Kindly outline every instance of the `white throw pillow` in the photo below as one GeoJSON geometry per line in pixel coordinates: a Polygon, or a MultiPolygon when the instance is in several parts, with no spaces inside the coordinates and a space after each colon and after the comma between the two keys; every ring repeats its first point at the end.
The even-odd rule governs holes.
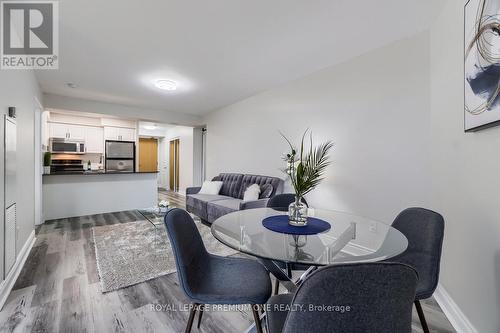
{"type": "Polygon", "coordinates": [[[218,195],[220,191],[223,184],[223,182],[221,181],[205,181],[202,186],[198,194],[203,194],[218,195]]]}
{"type": "Polygon", "coordinates": [[[248,187],[247,188],[244,193],[243,201],[252,201],[257,200],[259,199],[260,191],[260,186],[257,184],[253,184],[248,187]]]}

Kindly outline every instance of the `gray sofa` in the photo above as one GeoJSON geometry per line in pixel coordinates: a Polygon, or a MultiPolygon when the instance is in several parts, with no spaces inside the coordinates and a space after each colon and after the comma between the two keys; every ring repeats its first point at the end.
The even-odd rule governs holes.
{"type": "Polygon", "coordinates": [[[187,211],[196,215],[201,218],[202,222],[211,224],[219,217],[235,211],[247,209],[266,207],[267,201],[275,195],[283,192],[284,181],[280,178],[257,175],[240,174],[232,173],[222,173],[218,176],[213,178],[213,181],[222,181],[223,185],[218,195],[197,194],[202,187],[191,187],[186,189],[186,207],[187,211]],[[254,201],[243,201],[243,195],[248,186],[254,184],[258,184],[262,190],[259,199],[254,201]]]}

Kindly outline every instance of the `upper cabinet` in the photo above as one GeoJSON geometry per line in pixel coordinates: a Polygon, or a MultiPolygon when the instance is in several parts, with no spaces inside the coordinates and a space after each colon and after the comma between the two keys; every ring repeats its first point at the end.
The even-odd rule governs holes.
{"type": "Polygon", "coordinates": [[[85,135],[86,153],[95,153],[104,154],[104,131],[102,127],[89,127],[91,126],[85,128],[85,135]]]}
{"type": "Polygon", "coordinates": [[[119,130],[120,140],[123,141],[135,141],[136,139],[136,130],[132,128],[120,128],[119,130]]]}
{"type": "Polygon", "coordinates": [[[68,125],[68,127],[69,139],[78,140],[85,140],[85,131],[86,127],[84,126],[72,125],[68,125]]]}
{"type": "Polygon", "coordinates": [[[67,139],[68,137],[68,133],[67,124],[51,123],[49,125],[49,137],[52,138],[58,138],[67,139]]]}
{"type": "Polygon", "coordinates": [[[104,136],[105,140],[124,141],[135,141],[136,139],[136,130],[133,128],[127,128],[110,126],[106,126],[105,128],[104,126],[104,136]]]}
{"type": "Polygon", "coordinates": [[[50,123],[50,137],[53,138],[69,139],[78,140],[85,140],[85,126],[72,125],[59,123],[50,123]]]}

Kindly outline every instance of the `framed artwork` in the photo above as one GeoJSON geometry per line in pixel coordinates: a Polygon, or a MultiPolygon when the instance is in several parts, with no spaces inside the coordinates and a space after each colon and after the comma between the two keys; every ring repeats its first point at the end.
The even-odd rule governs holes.
{"type": "Polygon", "coordinates": [[[464,117],[465,131],[476,131],[490,127],[500,125],[500,0],[469,0],[465,6],[465,16],[464,71],[465,75],[464,82],[464,117]]]}

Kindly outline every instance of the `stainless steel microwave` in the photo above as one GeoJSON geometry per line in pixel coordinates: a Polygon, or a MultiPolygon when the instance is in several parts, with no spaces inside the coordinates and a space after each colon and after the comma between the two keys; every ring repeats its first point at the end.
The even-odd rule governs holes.
{"type": "Polygon", "coordinates": [[[49,138],[49,150],[53,153],[57,153],[80,154],[84,154],[86,150],[85,149],[85,143],[82,141],[74,140],[59,138],[49,138]]]}

